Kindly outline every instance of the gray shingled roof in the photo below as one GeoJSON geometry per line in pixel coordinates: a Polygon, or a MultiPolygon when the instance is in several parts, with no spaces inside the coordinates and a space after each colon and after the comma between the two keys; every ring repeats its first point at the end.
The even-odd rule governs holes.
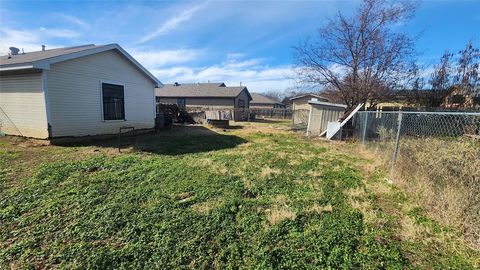
{"type": "Polygon", "coordinates": [[[28,52],[24,54],[22,53],[10,56],[0,56],[0,71],[17,70],[42,69],[49,69],[51,64],[99,53],[110,50],[116,50],[127,59],[148,77],[157,85],[163,85],[160,81],[136,60],[118,44],[97,45],[91,44],[79,46],[53,49],[42,51],[28,52]]]}
{"type": "Polygon", "coordinates": [[[91,44],[81,46],[51,49],[43,51],[27,52],[23,55],[20,51],[18,55],[13,55],[9,57],[8,55],[0,56],[0,66],[4,66],[24,64],[30,64],[36,61],[44,60],[46,59],[73,53],[89,49],[101,47],[104,45],[99,46],[92,44],[91,44]]]}
{"type": "Polygon", "coordinates": [[[275,100],[257,93],[251,93],[252,99],[253,100],[249,103],[267,104],[281,104],[281,103],[275,100]]]}
{"type": "Polygon", "coordinates": [[[248,90],[245,86],[233,87],[228,87],[221,83],[193,83],[183,84],[183,83],[176,86],[173,84],[164,85],[164,87],[155,89],[156,96],[161,97],[197,97],[220,98],[235,98],[245,89],[248,94],[248,90]]]}

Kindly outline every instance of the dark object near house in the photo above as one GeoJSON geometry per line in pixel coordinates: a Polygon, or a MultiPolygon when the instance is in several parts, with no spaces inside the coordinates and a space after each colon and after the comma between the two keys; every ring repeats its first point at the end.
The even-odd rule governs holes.
{"type": "Polygon", "coordinates": [[[207,119],[207,123],[215,127],[224,128],[228,128],[229,126],[229,120],[221,120],[207,119]]]}
{"type": "Polygon", "coordinates": [[[191,115],[185,110],[180,110],[179,113],[177,120],[178,123],[182,123],[194,124],[195,122],[191,115]]]}
{"type": "Polygon", "coordinates": [[[155,131],[166,128],[170,128],[173,124],[173,120],[178,118],[179,112],[178,106],[175,104],[157,104],[157,112],[155,120],[155,131]]]}
{"type": "Polygon", "coordinates": [[[171,128],[173,121],[171,117],[171,116],[161,113],[159,114],[157,114],[155,120],[155,132],[157,132],[161,130],[162,129],[171,128]]]}
{"type": "Polygon", "coordinates": [[[177,105],[175,104],[161,104],[157,103],[157,108],[156,110],[158,115],[162,113],[165,119],[165,125],[168,127],[172,125],[173,121],[177,120],[179,116],[180,111],[177,105]]]}

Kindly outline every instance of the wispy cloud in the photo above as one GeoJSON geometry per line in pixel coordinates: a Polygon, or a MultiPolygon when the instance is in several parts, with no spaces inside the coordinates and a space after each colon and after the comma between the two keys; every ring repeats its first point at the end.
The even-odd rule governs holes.
{"type": "Polygon", "coordinates": [[[23,49],[27,52],[32,51],[37,51],[41,49],[41,45],[47,45],[47,47],[57,47],[51,43],[51,39],[65,39],[68,45],[70,40],[81,35],[77,32],[69,29],[57,28],[47,28],[41,27],[41,28],[29,30],[25,29],[20,30],[9,28],[0,28],[0,54],[3,55],[7,54],[9,50],[8,48],[13,46],[18,48],[23,49]]]}
{"type": "Polygon", "coordinates": [[[37,33],[33,33],[39,36],[44,36],[48,38],[74,38],[80,36],[80,33],[77,32],[69,29],[57,28],[49,28],[41,27],[37,33]]]}
{"type": "Polygon", "coordinates": [[[289,65],[273,66],[264,65],[264,60],[256,58],[246,60],[243,54],[237,54],[232,58],[233,54],[228,54],[225,61],[220,64],[203,67],[197,67],[179,66],[164,68],[153,69],[152,72],[162,81],[167,83],[176,82],[196,82],[219,81],[226,82],[228,86],[239,85],[240,82],[248,87],[250,91],[259,92],[274,90],[280,91],[294,87],[294,82],[288,78],[292,76],[292,69],[289,65]]]}
{"type": "Polygon", "coordinates": [[[144,36],[138,43],[139,44],[152,40],[160,36],[168,33],[176,28],[182,23],[187,21],[197,12],[205,6],[206,2],[195,6],[194,6],[185,10],[177,15],[172,17],[159,26],[157,30],[151,33],[144,36]]]}
{"type": "Polygon", "coordinates": [[[54,13],[53,15],[65,21],[73,24],[80,27],[85,30],[88,29],[90,29],[90,25],[84,21],[77,17],[70,15],[62,13],[54,13]]]}
{"type": "Polygon", "coordinates": [[[154,69],[168,65],[171,65],[185,63],[190,61],[201,56],[203,52],[198,49],[190,49],[168,50],[149,50],[129,49],[128,51],[140,62],[148,68],[154,69]]]}

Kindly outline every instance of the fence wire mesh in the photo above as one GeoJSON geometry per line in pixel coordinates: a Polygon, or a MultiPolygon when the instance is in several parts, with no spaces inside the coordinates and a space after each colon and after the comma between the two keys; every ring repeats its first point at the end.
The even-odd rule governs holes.
{"type": "Polygon", "coordinates": [[[402,147],[412,146],[414,141],[419,147],[423,147],[427,139],[434,139],[442,141],[447,148],[451,141],[458,141],[466,139],[471,139],[476,140],[480,145],[480,113],[448,112],[387,112],[365,111],[357,113],[356,124],[356,131],[357,139],[363,144],[367,146],[376,148],[386,154],[389,153],[389,160],[392,166],[392,171],[399,155],[402,151],[402,147]]]}
{"type": "Polygon", "coordinates": [[[390,172],[389,179],[403,187],[407,191],[420,196],[423,204],[435,218],[449,224],[459,227],[466,240],[475,246],[480,247],[480,187],[480,113],[442,112],[359,112],[355,119],[355,128],[358,141],[384,161],[384,165],[389,166],[390,172]]]}
{"type": "Polygon", "coordinates": [[[366,140],[375,140],[382,139],[383,132],[391,133],[395,133],[399,132],[401,136],[422,137],[456,137],[466,135],[478,135],[480,126],[480,113],[444,112],[386,112],[367,111],[363,112],[359,112],[357,118],[357,135],[361,135],[362,143],[366,140]]]}

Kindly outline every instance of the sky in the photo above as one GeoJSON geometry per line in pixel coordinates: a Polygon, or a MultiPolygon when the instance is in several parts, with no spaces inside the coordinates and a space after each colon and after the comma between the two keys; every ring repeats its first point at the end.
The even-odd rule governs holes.
{"type": "MultiPolygon", "coordinates": [[[[0,0],[0,55],[8,54],[8,47],[15,46],[27,52],[40,50],[43,43],[47,49],[88,44],[101,44],[118,43],[164,83],[183,82],[225,82],[228,86],[245,85],[253,92],[283,91],[297,87],[292,78],[293,47],[306,38],[315,38],[318,28],[326,24],[327,20],[340,11],[348,15],[353,13],[360,2],[356,0],[342,1],[305,0],[301,1],[205,0],[183,1],[45,1],[10,1],[0,0]]],[[[398,29],[416,38],[415,46],[421,64],[430,65],[436,63],[445,50],[455,52],[463,48],[468,41],[472,40],[476,46],[480,48],[480,0],[460,1],[431,1],[420,1],[415,17],[404,25],[399,25],[398,29]]]]}

